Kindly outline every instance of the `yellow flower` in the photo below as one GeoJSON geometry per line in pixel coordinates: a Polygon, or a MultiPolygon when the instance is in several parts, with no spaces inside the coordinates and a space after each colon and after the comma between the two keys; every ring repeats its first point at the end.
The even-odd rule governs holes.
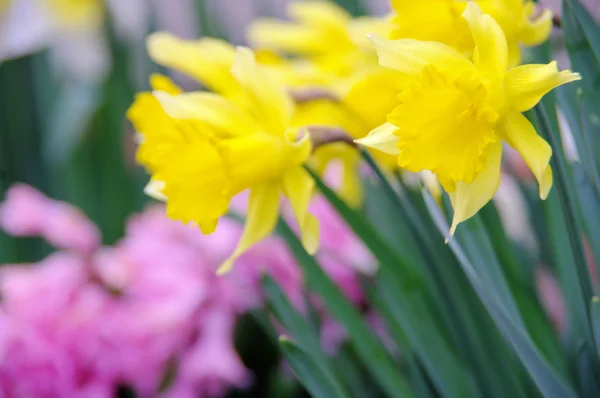
{"type": "Polygon", "coordinates": [[[365,138],[357,142],[397,155],[398,165],[412,171],[430,170],[435,173],[443,187],[450,195],[455,210],[451,234],[455,231],[457,224],[471,217],[493,197],[500,182],[500,164],[503,140],[519,151],[538,181],[540,198],[545,199],[552,185],[552,173],[549,165],[552,149],[537,133],[533,126],[521,113],[536,105],[542,96],[557,86],[580,79],[578,74],[567,71],[559,72],[555,62],[545,65],[522,65],[507,71],[508,51],[505,37],[498,23],[488,15],[483,14],[475,2],[470,2],[463,13],[474,39],[475,45],[473,62],[446,44],[408,39],[394,40],[372,37],[381,65],[414,77],[410,86],[398,95],[398,105],[388,116],[388,121],[374,130],[365,138]]]}
{"type": "Polygon", "coordinates": [[[251,43],[258,47],[282,52],[291,55],[304,57],[313,62],[325,71],[330,72],[339,77],[347,77],[358,71],[376,66],[375,54],[366,37],[368,33],[388,34],[390,27],[389,23],[386,19],[370,17],[352,18],[345,10],[334,4],[326,1],[307,1],[290,3],[287,11],[293,22],[287,22],[271,19],[259,19],[250,26],[248,36],[251,43]]]}
{"type": "MultiPolygon", "coordinates": [[[[358,133],[356,128],[352,129],[354,138],[362,138],[370,131],[385,123],[389,112],[397,103],[396,95],[407,87],[409,76],[393,70],[380,68],[370,72],[357,79],[345,95],[342,103],[358,118],[352,122],[359,128],[358,133]]],[[[397,157],[379,149],[376,143],[370,147],[371,152],[376,160],[387,169],[394,169],[398,167],[396,158],[397,157]]]]}
{"type": "MultiPolygon", "coordinates": [[[[464,0],[392,0],[392,6],[395,12],[393,20],[395,27],[389,37],[393,39],[410,38],[427,41],[438,41],[448,45],[465,54],[470,54],[474,44],[467,23],[461,16],[470,1],[464,0]]],[[[546,9],[536,18],[532,19],[536,3],[530,0],[473,0],[480,6],[484,13],[491,15],[500,25],[506,36],[508,48],[508,66],[517,66],[521,61],[521,54],[519,43],[529,46],[534,46],[542,43],[549,37],[552,27],[552,13],[546,9]]]]}
{"type": "MultiPolygon", "coordinates": [[[[248,97],[244,92],[245,88],[232,76],[231,69],[235,53],[234,47],[227,43],[219,40],[208,38],[192,41],[182,40],[163,32],[152,34],[148,40],[148,50],[152,59],[159,64],[176,69],[189,75],[208,88],[224,96],[242,108],[248,108],[248,97]]],[[[343,89],[332,83],[332,76],[316,69],[312,63],[301,60],[292,61],[285,59],[270,51],[264,50],[256,53],[256,60],[267,73],[293,91],[324,89],[334,97],[342,93],[343,89]]],[[[364,136],[369,130],[360,120],[341,103],[333,98],[316,98],[301,101],[295,106],[291,125],[297,128],[308,126],[317,126],[340,127],[350,132],[355,139],[364,136]]],[[[343,177],[339,190],[341,196],[351,204],[357,206],[361,203],[362,189],[358,173],[359,157],[356,151],[344,144],[333,144],[316,149],[310,165],[321,175],[325,172],[331,161],[341,161],[343,177]]],[[[376,54],[372,49],[374,61],[376,54]]]]}
{"type": "Polygon", "coordinates": [[[139,95],[128,114],[141,136],[138,158],[153,175],[149,190],[164,196],[169,217],[188,223],[197,223],[205,234],[215,230],[219,218],[226,214],[231,197],[249,188],[250,192],[245,228],[237,247],[219,269],[220,273],[227,272],[237,258],[253,245],[270,234],[275,226],[279,212],[280,192],[288,198],[301,231],[303,242],[308,251],[315,252],[318,242],[318,225],[316,219],[308,213],[308,205],[314,189],[314,181],[302,167],[311,154],[312,146],[308,136],[302,130],[291,127],[294,105],[290,96],[256,63],[253,52],[246,48],[238,48],[234,55],[231,72],[226,81],[219,80],[225,87],[236,86],[242,89],[235,97],[246,96],[245,100],[237,103],[221,95],[207,92],[179,93],[176,88],[161,79],[154,79],[153,84],[163,86],[151,94],[145,93],[139,95]]]}

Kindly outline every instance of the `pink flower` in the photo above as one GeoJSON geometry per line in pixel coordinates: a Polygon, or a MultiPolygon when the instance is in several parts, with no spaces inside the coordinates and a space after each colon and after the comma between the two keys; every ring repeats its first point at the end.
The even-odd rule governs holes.
{"type": "Polygon", "coordinates": [[[359,238],[353,232],[326,200],[322,197],[316,197],[311,204],[310,210],[320,222],[320,245],[318,258],[326,257],[338,260],[338,263],[343,266],[331,270],[334,275],[337,271],[344,272],[341,268],[346,268],[363,274],[370,275],[374,274],[377,268],[377,264],[375,260],[359,238]]]}
{"type": "MultiPolygon", "coordinates": [[[[202,396],[223,396],[230,385],[240,388],[247,387],[251,379],[247,371],[241,362],[231,343],[233,336],[233,329],[235,322],[235,314],[229,313],[225,310],[216,307],[203,313],[202,319],[198,321],[198,339],[194,341],[179,362],[177,375],[173,388],[173,392],[188,391],[195,391],[202,396]]],[[[171,394],[169,396],[180,396],[171,394]]]]}
{"type": "Polygon", "coordinates": [[[5,200],[0,208],[0,226],[9,234],[17,236],[31,236],[41,234],[45,221],[45,212],[50,204],[50,199],[46,198],[43,194],[31,187],[23,184],[16,184],[7,191],[5,200]]]}
{"type": "Polygon", "coordinates": [[[93,224],[77,209],[67,204],[49,199],[40,192],[29,186],[22,184],[16,184],[7,191],[5,200],[0,209],[0,225],[7,233],[17,236],[41,236],[57,248],[69,249],[85,253],[90,253],[99,247],[101,238],[97,227],[93,224]]]}
{"type": "MultiPolygon", "coordinates": [[[[99,231],[84,215],[70,205],[48,199],[33,188],[19,184],[8,191],[6,200],[0,207],[0,226],[15,236],[40,235],[63,251],[58,251],[36,264],[0,267],[0,293],[3,299],[0,305],[0,395],[11,397],[112,397],[119,386],[130,386],[141,397],[161,396],[172,397],[223,396],[230,388],[246,388],[253,380],[234,349],[233,336],[237,316],[264,305],[262,278],[266,272],[278,283],[294,307],[306,314],[309,303],[322,317],[321,340],[327,352],[333,354],[346,337],[345,329],[330,317],[317,296],[309,296],[310,303],[305,302],[307,291],[301,269],[280,237],[271,236],[241,257],[232,272],[222,277],[215,276],[217,267],[232,251],[241,233],[242,225],[234,220],[222,220],[214,234],[205,237],[192,225],[187,226],[167,219],[161,206],[152,207],[130,219],[123,239],[113,247],[100,247],[99,231]],[[171,366],[175,371],[173,383],[160,393],[158,388],[171,366]]],[[[374,270],[375,262],[360,242],[322,199],[317,199],[313,210],[321,222],[322,245],[317,257],[324,270],[354,305],[362,306],[364,299],[357,272],[374,270]]]]}

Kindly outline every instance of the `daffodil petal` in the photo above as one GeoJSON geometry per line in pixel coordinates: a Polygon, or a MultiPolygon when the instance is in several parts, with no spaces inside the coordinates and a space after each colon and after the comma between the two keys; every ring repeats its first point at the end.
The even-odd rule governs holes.
{"type": "Polygon", "coordinates": [[[297,2],[291,3],[288,9],[288,12],[291,18],[303,24],[323,27],[327,28],[338,27],[345,28],[346,24],[351,20],[350,14],[342,8],[331,2],[317,1],[306,1],[304,2],[297,2]]]}
{"type": "Polygon", "coordinates": [[[549,164],[552,153],[552,149],[546,141],[536,133],[535,129],[526,117],[517,112],[511,112],[504,118],[502,126],[501,133],[506,141],[519,152],[538,181],[539,187],[539,194],[542,199],[546,198],[552,185],[552,172],[549,164]]]}
{"type": "Polygon", "coordinates": [[[236,248],[230,257],[224,261],[217,271],[218,276],[224,274],[230,271],[235,261],[251,247],[268,236],[273,230],[277,222],[279,211],[279,184],[276,182],[272,182],[252,188],[250,194],[246,221],[244,230],[236,248]]]}
{"type": "Polygon", "coordinates": [[[476,2],[469,1],[462,16],[468,24],[475,43],[475,47],[473,55],[474,63],[477,67],[481,76],[489,80],[495,80],[503,76],[507,69],[508,55],[507,42],[503,31],[499,24],[488,14],[483,14],[476,2]]]}
{"type": "Polygon", "coordinates": [[[298,167],[287,172],[283,179],[283,190],[290,203],[300,230],[302,243],[309,254],[314,254],[318,248],[319,236],[318,222],[308,213],[308,209],[313,192],[315,183],[311,176],[302,167],[298,167]]]}
{"type": "Polygon", "coordinates": [[[265,125],[269,127],[269,133],[274,134],[281,134],[292,118],[294,107],[291,97],[287,93],[283,86],[276,83],[272,77],[267,76],[267,71],[260,68],[257,64],[253,53],[250,49],[238,46],[231,71],[236,79],[250,94],[257,104],[255,111],[263,120],[265,125]]]}
{"type": "Polygon", "coordinates": [[[372,130],[369,134],[363,138],[355,140],[355,142],[361,145],[376,149],[380,151],[391,155],[395,155],[399,154],[399,150],[397,146],[398,138],[394,133],[399,128],[391,123],[387,122],[372,130]]]}
{"type": "Polygon", "coordinates": [[[529,64],[516,67],[507,72],[504,83],[509,103],[515,110],[522,112],[530,109],[536,105],[546,93],[559,86],[570,82],[582,79],[578,73],[573,73],[567,70],[563,71],[559,71],[555,60],[548,64],[529,64]]]}
{"type": "Polygon", "coordinates": [[[313,148],[312,142],[309,134],[307,130],[303,128],[299,130],[293,128],[286,130],[285,138],[289,145],[286,148],[285,159],[291,164],[303,164],[308,160],[312,152],[313,148]]]}
{"type": "Polygon", "coordinates": [[[364,49],[372,49],[371,45],[368,39],[368,34],[377,34],[383,37],[388,37],[393,26],[387,18],[371,17],[362,16],[351,20],[348,25],[348,32],[353,43],[364,49]]]}
{"type": "Polygon", "coordinates": [[[413,77],[390,69],[378,68],[378,69],[363,76],[353,84],[343,99],[343,104],[362,119],[369,126],[375,126],[385,121],[388,113],[392,109],[398,104],[397,95],[402,91],[408,87],[413,77]],[[375,91],[378,95],[372,95],[375,91]]]}
{"type": "Polygon", "coordinates": [[[376,50],[379,57],[379,64],[384,67],[396,70],[400,72],[415,76],[419,75],[424,67],[430,64],[434,64],[441,70],[455,71],[459,72],[466,69],[472,71],[476,70],[474,65],[470,62],[460,53],[456,50],[442,43],[429,41],[423,41],[411,39],[389,40],[376,35],[371,35],[370,38],[376,50]]]}
{"type": "Polygon", "coordinates": [[[214,128],[218,134],[224,137],[241,136],[253,133],[260,130],[259,126],[245,113],[223,97],[217,94],[206,92],[194,92],[175,95],[160,91],[156,91],[152,93],[160,103],[167,114],[174,119],[187,120],[197,120],[214,128]]]}
{"type": "Polygon", "coordinates": [[[508,68],[511,69],[521,64],[522,56],[522,52],[520,44],[517,39],[509,40],[507,38],[508,52],[508,68]]]}
{"type": "Polygon", "coordinates": [[[161,91],[166,92],[170,94],[175,95],[182,93],[181,88],[176,85],[169,77],[157,73],[151,75],[150,79],[150,83],[152,90],[157,91],[161,91]]]}
{"type": "Polygon", "coordinates": [[[165,182],[151,178],[144,188],[144,193],[150,197],[158,201],[167,202],[167,197],[163,191],[165,187],[165,182]]]}
{"type": "Polygon", "coordinates": [[[207,235],[212,233],[216,230],[218,223],[219,219],[217,218],[212,220],[200,222],[198,223],[198,227],[199,227],[203,234],[207,235]]]}
{"type": "Polygon", "coordinates": [[[543,14],[534,20],[527,20],[523,26],[519,35],[519,38],[522,43],[528,46],[533,46],[538,45],[545,41],[550,36],[552,28],[552,12],[548,9],[544,9],[543,14]]]}
{"type": "Polygon", "coordinates": [[[319,52],[323,47],[321,43],[314,39],[314,31],[309,27],[299,25],[287,22],[283,22],[273,19],[263,18],[255,21],[250,25],[247,35],[249,42],[258,47],[268,49],[285,52],[291,54],[309,54],[319,52]]]}
{"type": "Polygon", "coordinates": [[[188,41],[180,39],[173,35],[165,32],[151,34],[147,40],[147,47],[150,57],[159,64],[182,72],[194,78],[212,90],[221,93],[231,92],[237,89],[237,84],[229,71],[234,59],[235,50],[230,44],[216,39],[206,38],[194,41],[188,41]]]}
{"type": "Polygon", "coordinates": [[[351,18],[349,14],[342,8],[330,2],[316,1],[308,1],[304,2],[294,2],[289,5],[287,10],[292,22],[285,22],[275,19],[267,18],[259,19],[252,23],[248,31],[248,40],[256,46],[285,52],[290,54],[307,55],[323,54],[330,51],[331,39],[335,40],[340,39],[346,41],[346,31],[351,18]]]}
{"type": "Polygon", "coordinates": [[[450,231],[450,236],[453,235],[458,224],[468,219],[474,215],[488,202],[493,198],[500,184],[500,167],[502,151],[502,145],[501,140],[498,140],[490,146],[486,166],[476,177],[471,183],[465,183],[461,181],[456,182],[455,190],[449,194],[454,208],[454,214],[452,224],[450,231]]]}

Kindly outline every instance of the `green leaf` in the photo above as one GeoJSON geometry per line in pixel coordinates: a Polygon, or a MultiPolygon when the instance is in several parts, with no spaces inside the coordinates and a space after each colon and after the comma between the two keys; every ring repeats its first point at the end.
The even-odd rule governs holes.
{"type": "Polygon", "coordinates": [[[590,315],[592,322],[595,344],[599,359],[600,357],[600,299],[596,296],[594,296],[591,301],[590,310],[591,314],[590,315]]]}
{"type": "Polygon", "coordinates": [[[428,374],[442,396],[462,398],[479,396],[476,390],[473,380],[466,370],[466,366],[459,359],[437,328],[434,321],[431,317],[431,311],[420,291],[405,292],[399,292],[389,278],[382,275],[377,282],[377,289],[383,308],[383,313],[395,334],[401,331],[420,360],[428,374]]]}
{"type": "Polygon", "coordinates": [[[357,310],[346,298],[335,284],[327,276],[313,257],[308,254],[294,233],[285,222],[280,222],[278,230],[287,243],[304,272],[308,287],[320,296],[331,315],[343,325],[348,333],[350,340],[358,355],[376,380],[389,397],[411,397],[412,393],[405,378],[399,371],[386,349],[357,310]]]}
{"type": "Polygon", "coordinates": [[[590,102],[592,109],[599,109],[600,103],[600,29],[595,23],[586,9],[582,6],[578,0],[563,0],[562,25],[566,47],[573,69],[582,75],[583,83],[581,85],[584,95],[590,102]]]}
{"type": "Polygon", "coordinates": [[[496,256],[486,230],[483,224],[477,215],[463,223],[463,228],[456,231],[455,239],[459,241],[461,246],[467,254],[477,273],[488,290],[488,294],[493,294],[499,302],[502,302],[515,324],[520,327],[524,327],[523,321],[505,277],[504,273],[496,256]]]}
{"type": "MultiPolygon", "coordinates": [[[[567,24],[568,29],[576,29],[572,24],[571,26],[573,16],[578,20],[580,30],[578,32],[580,34],[573,38],[586,39],[588,49],[584,49],[589,52],[596,58],[596,64],[600,64],[600,28],[596,23],[590,14],[590,12],[581,4],[579,0],[564,0],[564,11],[569,17],[567,24]]],[[[569,37],[573,33],[570,30],[565,32],[565,36],[569,37]]],[[[589,64],[593,64],[592,59],[588,57],[589,64]]],[[[583,45],[583,41],[579,44],[583,45]]]]}
{"type": "Polygon", "coordinates": [[[588,174],[581,164],[575,163],[572,166],[573,168],[575,183],[578,195],[580,214],[590,246],[595,257],[597,264],[600,264],[600,198],[588,174]]]}
{"type": "MultiPolygon", "coordinates": [[[[458,259],[464,272],[478,296],[490,314],[498,329],[510,344],[537,386],[544,396],[552,398],[576,397],[574,391],[557,376],[555,372],[539,352],[523,328],[513,320],[509,312],[497,298],[489,292],[487,287],[481,279],[457,240],[451,239],[448,244],[458,259]]],[[[441,234],[445,235],[449,228],[448,223],[431,194],[424,189],[423,193],[430,212],[441,234]]]]}
{"type": "Polygon", "coordinates": [[[441,239],[431,239],[438,236],[436,228],[430,221],[422,218],[422,214],[428,214],[423,202],[419,212],[411,200],[422,199],[420,193],[412,198],[408,187],[394,187],[366,150],[361,150],[361,155],[378,178],[379,185],[373,185],[366,191],[367,211],[370,199],[379,199],[368,213],[370,221],[377,222],[378,230],[386,232],[386,238],[406,256],[414,256],[419,263],[436,302],[428,301],[422,288],[417,292],[404,290],[400,287],[393,285],[393,279],[382,272],[377,284],[381,312],[387,317],[389,326],[393,332],[392,336],[403,351],[413,350],[429,373],[436,386],[445,395],[503,397],[507,396],[518,397],[523,396],[504,347],[488,318],[480,312],[485,311],[481,306],[474,307],[472,301],[474,294],[464,276],[460,275],[459,267],[452,253],[441,239]],[[453,340],[450,344],[463,355],[458,355],[447,347],[446,337],[453,340]],[[440,321],[439,311],[451,332],[449,337],[440,321]],[[478,379],[481,392],[475,393],[473,374],[478,379]],[[465,360],[471,365],[472,374],[466,374],[465,360]],[[439,364],[444,362],[455,371],[439,368],[439,364]],[[489,385],[498,385],[490,390],[489,385]]]}
{"type": "Polygon", "coordinates": [[[345,9],[349,12],[354,16],[361,16],[367,14],[367,10],[365,4],[360,0],[332,0],[336,3],[341,7],[345,9]]]}
{"type": "MultiPolygon", "coordinates": [[[[393,264],[382,263],[377,281],[377,299],[388,322],[394,331],[393,335],[399,346],[404,346],[408,343],[427,371],[432,381],[443,396],[450,397],[461,397],[477,396],[474,381],[456,352],[450,348],[443,326],[434,318],[437,314],[436,307],[432,305],[425,289],[408,289],[398,282],[393,264]]],[[[436,275],[434,271],[428,273],[428,266],[421,252],[420,241],[425,234],[416,214],[412,212],[410,218],[399,196],[367,151],[361,150],[361,155],[378,177],[380,186],[373,186],[372,191],[380,191],[382,186],[388,201],[378,201],[387,213],[381,221],[381,228],[392,229],[396,232],[388,238],[388,242],[396,245],[406,258],[410,256],[413,262],[420,264],[434,293],[438,293],[434,281],[436,275]],[[417,236],[411,226],[418,224],[422,236],[417,236]]],[[[444,306],[450,304],[439,297],[437,303],[441,306],[444,316],[452,315],[451,308],[446,312],[444,306]]],[[[445,296],[451,302],[453,298],[445,296]]],[[[371,198],[374,193],[367,193],[371,198]]]]}
{"type": "MultiPolygon", "coordinates": [[[[592,296],[592,289],[590,276],[584,248],[581,236],[582,230],[579,224],[579,215],[576,200],[576,194],[574,185],[570,178],[571,174],[563,154],[560,150],[555,150],[551,159],[551,164],[554,174],[554,188],[560,201],[561,214],[563,214],[569,241],[575,262],[575,270],[579,279],[578,283],[582,297],[586,318],[588,313],[587,308],[592,296]]],[[[561,148],[557,136],[558,132],[553,130],[547,113],[544,105],[538,104],[534,109],[534,122],[540,135],[547,140],[553,148],[561,148]]],[[[586,329],[584,331],[587,341],[591,343],[591,336],[589,320],[587,320],[580,325],[586,329]]]]}
{"type": "Polygon", "coordinates": [[[353,397],[364,397],[380,395],[380,391],[374,383],[368,379],[367,375],[362,368],[360,361],[357,360],[349,344],[344,343],[339,349],[335,356],[330,360],[338,375],[353,397]]]}
{"type": "Polygon", "coordinates": [[[285,357],[288,361],[294,372],[304,387],[308,390],[312,397],[319,398],[331,398],[346,397],[345,393],[339,389],[339,386],[332,382],[332,379],[327,376],[316,362],[314,362],[310,355],[294,342],[284,337],[279,337],[280,346],[285,357]]]}
{"type": "Polygon", "coordinates": [[[592,347],[588,347],[586,343],[582,343],[576,354],[575,359],[573,362],[573,369],[579,384],[580,396],[585,397],[600,397],[600,387],[598,384],[598,380],[596,368],[596,364],[598,360],[596,356],[596,351],[592,347]]]}
{"type": "Polygon", "coordinates": [[[61,168],[80,143],[83,134],[87,132],[91,120],[100,103],[101,98],[99,87],[75,82],[67,82],[59,93],[58,97],[53,105],[51,116],[44,130],[43,151],[44,159],[49,167],[56,168],[61,168]]]}
{"type": "Polygon", "coordinates": [[[317,331],[309,321],[296,311],[290,303],[283,292],[273,279],[269,275],[265,275],[263,279],[263,285],[267,297],[276,315],[286,329],[292,336],[303,348],[311,358],[318,366],[324,377],[329,378],[329,383],[335,386],[341,393],[343,390],[328,362],[327,358],[323,352],[320,343],[317,331]]]}
{"type": "Polygon", "coordinates": [[[403,284],[414,289],[421,288],[424,283],[422,277],[419,265],[412,258],[402,256],[393,248],[389,244],[373,227],[365,218],[364,215],[351,208],[316,175],[310,168],[306,168],[315,181],[317,188],[326,198],[338,212],[356,234],[379,261],[380,263],[395,267],[400,275],[403,284]]]}

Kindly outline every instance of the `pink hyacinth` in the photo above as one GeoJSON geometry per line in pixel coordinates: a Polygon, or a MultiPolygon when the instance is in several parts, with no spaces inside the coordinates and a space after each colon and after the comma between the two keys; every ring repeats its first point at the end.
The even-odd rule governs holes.
{"type": "Polygon", "coordinates": [[[40,236],[56,247],[84,252],[90,252],[98,248],[100,244],[100,234],[96,226],[89,221],[79,210],[65,203],[52,200],[33,188],[23,184],[17,184],[7,192],[5,201],[0,208],[0,227],[10,234],[16,236],[40,236]]]}
{"type": "MultiPolygon", "coordinates": [[[[113,247],[99,247],[100,235],[96,227],[76,209],[64,203],[49,199],[31,187],[19,184],[8,191],[5,202],[0,207],[0,225],[7,233],[19,236],[41,236],[60,250],[36,264],[0,267],[0,293],[3,299],[0,309],[0,395],[8,397],[112,397],[120,386],[128,386],[144,397],[221,397],[231,388],[243,388],[252,384],[252,376],[240,360],[232,343],[236,319],[243,313],[262,307],[264,303],[261,281],[264,273],[269,273],[299,311],[306,312],[306,287],[300,270],[281,238],[273,235],[242,256],[229,274],[218,278],[215,271],[233,249],[241,233],[242,225],[234,220],[222,220],[214,234],[205,237],[195,228],[166,219],[162,206],[152,207],[130,219],[124,238],[113,247]],[[158,391],[169,369],[176,369],[171,384],[158,391]]],[[[356,270],[373,270],[374,261],[359,241],[320,198],[312,208],[321,223],[321,248],[317,256],[325,271],[355,305],[361,305],[364,299],[356,270]]],[[[324,319],[321,337],[326,352],[333,353],[345,338],[344,329],[331,318],[317,297],[310,296],[310,303],[324,319]]]]}

